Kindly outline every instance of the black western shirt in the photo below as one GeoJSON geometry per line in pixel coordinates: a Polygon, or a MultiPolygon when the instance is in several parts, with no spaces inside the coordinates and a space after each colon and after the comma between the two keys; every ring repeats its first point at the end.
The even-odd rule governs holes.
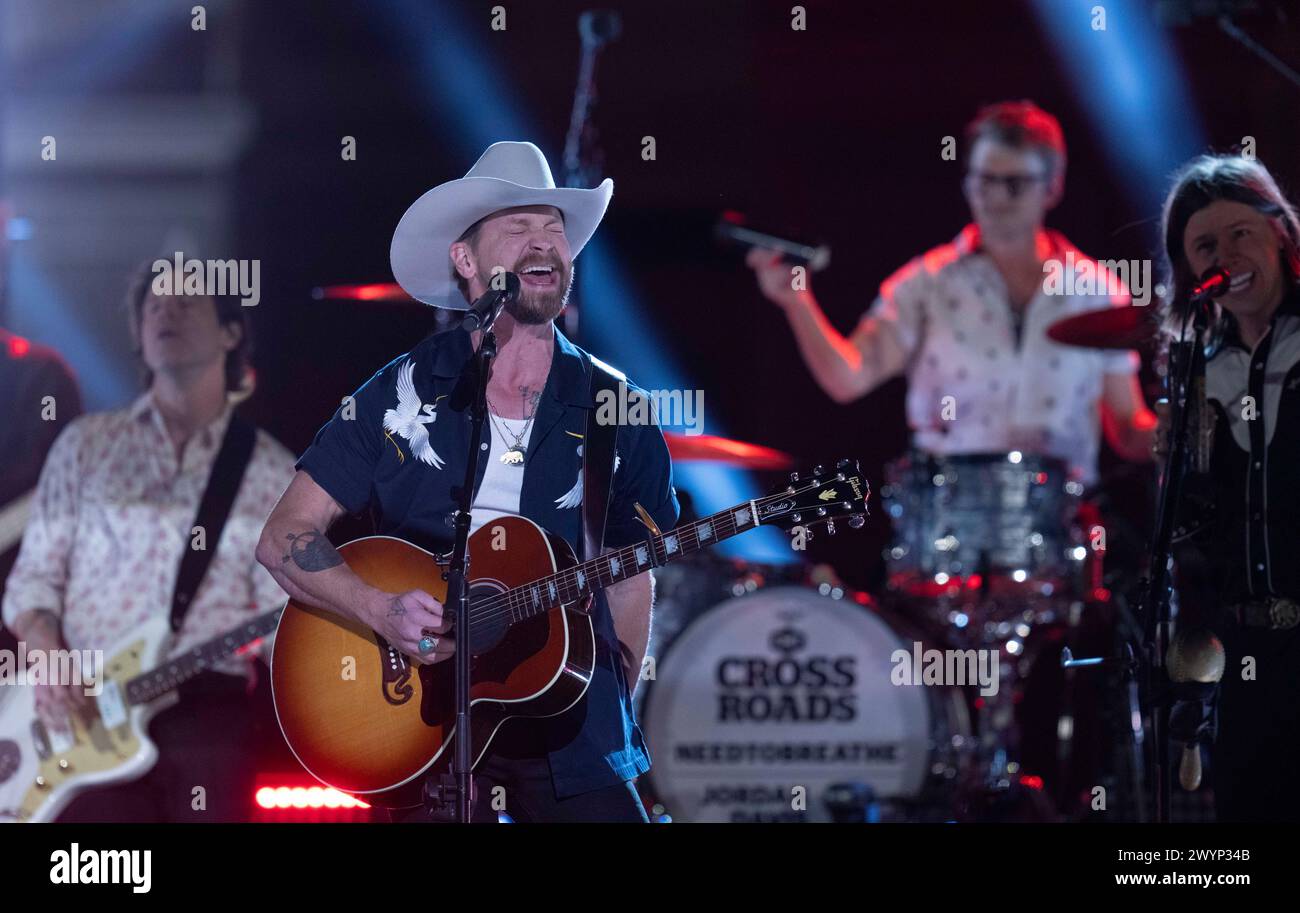
{"type": "Polygon", "coordinates": [[[1292,293],[1279,308],[1264,336],[1252,349],[1243,344],[1231,322],[1220,344],[1210,352],[1206,368],[1206,396],[1215,416],[1208,484],[1213,520],[1194,537],[1213,570],[1222,607],[1280,596],[1300,599],[1300,561],[1296,558],[1300,539],[1300,463],[1300,293],[1292,293]]]}
{"type": "MultiPolygon", "coordinates": [[[[430,336],[371,376],[321,429],[296,464],[350,513],[371,509],[380,534],[402,538],[437,554],[450,550],[454,536],[455,492],[463,482],[471,426],[465,384],[457,387],[473,352],[469,335],[457,328],[430,336]],[[384,428],[385,411],[398,408],[398,389],[408,375],[421,405],[432,404],[434,420],[424,425],[428,433],[428,449],[384,428]]],[[[557,795],[565,797],[620,783],[648,770],[651,760],[635,717],[610,610],[602,592],[595,599],[596,667],[586,694],[574,707],[555,717],[535,721],[511,720],[497,737],[511,739],[512,727],[549,763],[557,795]]],[[[520,513],[565,540],[581,555],[581,507],[565,496],[574,488],[582,462],[580,449],[589,411],[596,406],[590,391],[590,357],[555,329],[552,366],[538,404],[522,474],[520,513]]],[[[653,424],[620,425],[616,445],[619,462],[613,477],[604,545],[619,548],[643,541],[647,535],[632,506],[639,501],[662,530],[675,527],[679,514],[669,455],[661,430],[653,424]]],[[[475,496],[485,473],[490,450],[484,442],[478,456],[475,496]]],[[[629,392],[646,392],[629,383],[629,392]]]]}

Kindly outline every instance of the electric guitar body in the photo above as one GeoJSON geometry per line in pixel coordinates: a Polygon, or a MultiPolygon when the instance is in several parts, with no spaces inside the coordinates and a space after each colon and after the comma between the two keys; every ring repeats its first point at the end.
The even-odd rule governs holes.
{"type": "Polygon", "coordinates": [[[37,715],[33,685],[0,686],[0,822],[35,823],[52,822],[80,793],[137,779],[151,770],[158,758],[158,749],[147,733],[149,724],[158,713],[176,703],[175,688],[260,640],[274,629],[281,610],[277,609],[252,618],[241,625],[168,661],[173,636],[168,615],[158,615],[141,625],[104,653],[103,669],[83,669],[83,675],[99,684],[86,683],[93,711],[85,721],[79,717],[64,718],[48,723],[37,715]]]}

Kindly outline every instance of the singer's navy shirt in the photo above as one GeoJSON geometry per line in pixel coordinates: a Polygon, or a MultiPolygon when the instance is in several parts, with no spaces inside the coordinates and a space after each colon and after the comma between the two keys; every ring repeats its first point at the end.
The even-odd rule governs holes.
{"type": "MultiPolygon", "coordinates": [[[[350,513],[372,509],[379,533],[402,538],[437,554],[451,549],[456,505],[454,490],[463,483],[470,430],[468,384],[459,382],[473,352],[469,335],[458,328],[432,335],[378,371],[352,395],[353,415],[346,401],[320,431],[296,464],[350,513]],[[437,461],[418,460],[410,440],[383,427],[385,411],[398,408],[398,383],[408,364],[420,404],[433,404],[434,421],[425,425],[437,461]]],[[[610,610],[603,594],[598,594],[593,620],[597,637],[596,668],[585,696],[571,709],[557,716],[535,721],[512,720],[503,727],[494,745],[509,744],[512,751],[548,757],[557,796],[561,798],[625,782],[649,769],[650,757],[634,713],[610,610]]],[[[556,328],[552,366],[536,411],[523,471],[520,513],[569,542],[580,556],[581,506],[561,507],[579,479],[580,450],[589,411],[596,406],[590,391],[590,356],[567,340],[556,328]]],[[[679,513],[669,454],[661,431],[655,424],[625,424],[618,427],[616,449],[620,462],[613,478],[604,542],[607,547],[623,547],[644,540],[646,533],[632,506],[639,501],[662,530],[675,526],[679,513]]],[[[486,470],[489,451],[485,445],[479,450],[475,494],[486,470]]],[[[646,392],[629,383],[628,391],[646,392]]]]}

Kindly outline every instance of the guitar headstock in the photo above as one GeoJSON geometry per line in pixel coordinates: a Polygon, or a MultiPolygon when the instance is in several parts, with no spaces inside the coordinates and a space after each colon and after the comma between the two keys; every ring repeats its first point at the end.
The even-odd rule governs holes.
{"type": "Polygon", "coordinates": [[[802,527],[805,538],[811,538],[810,528],[825,523],[828,534],[834,534],[836,520],[848,517],[848,526],[855,529],[864,526],[868,512],[869,483],[861,474],[857,460],[841,459],[830,473],[820,464],[810,473],[792,473],[789,485],[756,502],[760,524],[778,526],[793,533],[802,527]]]}

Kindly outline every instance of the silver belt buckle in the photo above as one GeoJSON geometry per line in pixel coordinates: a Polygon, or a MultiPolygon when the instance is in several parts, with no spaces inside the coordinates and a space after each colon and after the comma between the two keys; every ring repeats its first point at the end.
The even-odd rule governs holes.
{"type": "Polygon", "coordinates": [[[1300,623],[1300,604],[1288,598],[1278,598],[1271,603],[1268,610],[1268,617],[1272,628],[1279,629],[1287,629],[1295,627],[1300,623]]]}

